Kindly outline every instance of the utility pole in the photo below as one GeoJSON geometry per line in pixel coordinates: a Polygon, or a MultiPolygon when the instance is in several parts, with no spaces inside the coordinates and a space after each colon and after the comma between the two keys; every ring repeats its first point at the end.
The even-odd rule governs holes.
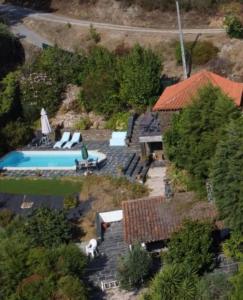
{"type": "Polygon", "coordinates": [[[176,3],[177,14],[178,22],[179,33],[180,41],[180,45],[181,49],[182,61],[183,67],[184,79],[186,79],[188,78],[187,71],[186,61],[185,52],[184,44],[183,33],[181,23],[180,12],[179,3],[177,0],[176,3]]]}

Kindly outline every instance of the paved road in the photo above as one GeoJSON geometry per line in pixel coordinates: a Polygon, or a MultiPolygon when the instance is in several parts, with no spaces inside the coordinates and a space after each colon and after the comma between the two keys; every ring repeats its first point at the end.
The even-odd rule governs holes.
{"type": "MultiPolygon", "coordinates": [[[[29,9],[15,6],[7,5],[0,5],[0,13],[5,13],[12,22],[12,26],[14,26],[14,32],[24,36],[35,44],[39,46],[42,42],[46,43],[50,43],[39,35],[28,29],[24,25],[20,26],[22,19],[26,17],[42,21],[46,21],[61,24],[69,24],[78,26],[83,27],[89,27],[91,23],[95,28],[116,31],[120,31],[140,33],[149,34],[178,34],[178,30],[172,29],[162,29],[148,28],[119,25],[111,24],[107,23],[95,22],[84,20],[80,20],[67,17],[50,13],[43,13],[39,12],[29,9]]],[[[197,29],[185,29],[183,30],[185,34],[221,34],[225,32],[224,29],[210,28],[201,28],[197,29]]]]}

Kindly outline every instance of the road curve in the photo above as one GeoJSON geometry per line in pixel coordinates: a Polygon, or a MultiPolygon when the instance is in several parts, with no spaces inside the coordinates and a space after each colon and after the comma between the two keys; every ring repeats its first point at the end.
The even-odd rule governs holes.
{"type": "MultiPolygon", "coordinates": [[[[116,31],[121,31],[138,33],[159,34],[178,34],[178,30],[172,29],[166,29],[138,27],[122,25],[110,24],[111,23],[96,22],[84,20],[80,20],[64,16],[51,13],[43,13],[29,9],[10,5],[0,5],[0,11],[4,12],[8,14],[10,18],[23,18],[27,17],[43,21],[54,22],[54,23],[65,24],[69,23],[69,24],[78,26],[83,27],[89,27],[92,23],[95,28],[116,31]]],[[[182,31],[186,34],[221,34],[225,32],[225,29],[211,28],[201,28],[197,29],[185,29],[182,31]]]]}

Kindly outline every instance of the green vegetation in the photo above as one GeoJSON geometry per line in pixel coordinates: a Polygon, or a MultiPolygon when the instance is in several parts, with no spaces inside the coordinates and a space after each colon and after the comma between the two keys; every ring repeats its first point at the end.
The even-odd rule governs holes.
{"type": "Polygon", "coordinates": [[[154,98],[159,92],[160,86],[161,62],[158,56],[149,49],[145,49],[138,45],[135,45],[128,55],[120,59],[119,64],[119,73],[120,93],[120,97],[124,102],[137,109],[142,108],[147,105],[154,104],[155,98],[154,98]]]}
{"type": "Polygon", "coordinates": [[[80,121],[75,124],[75,129],[78,130],[86,130],[90,128],[92,124],[91,119],[90,121],[89,117],[85,117],[81,119],[80,120],[80,121]]]}
{"type": "MultiPolygon", "coordinates": [[[[208,41],[198,41],[196,42],[186,42],[185,44],[185,48],[187,59],[190,59],[192,64],[195,65],[203,65],[210,61],[212,59],[216,58],[219,50],[216,46],[214,46],[212,42],[208,41]]],[[[175,56],[177,64],[182,64],[181,51],[180,43],[176,41],[175,48],[175,56]]]]}
{"type": "Polygon", "coordinates": [[[191,267],[197,274],[202,274],[206,271],[210,271],[213,266],[213,249],[212,226],[208,224],[195,222],[191,221],[187,221],[181,230],[173,235],[172,236],[168,245],[169,250],[166,254],[164,258],[167,263],[172,264],[183,264],[191,267]]]}
{"type": "Polygon", "coordinates": [[[31,216],[24,219],[16,217],[5,228],[1,228],[0,237],[0,277],[1,283],[0,298],[4,300],[10,299],[19,300],[40,299],[38,300],[57,299],[61,299],[84,300],[88,299],[86,288],[82,280],[87,261],[85,256],[76,245],[75,246],[64,232],[70,229],[70,224],[68,224],[63,213],[50,212],[45,209],[40,209],[31,216]],[[63,244],[62,241],[69,242],[63,244]]]}
{"type": "Polygon", "coordinates": [[[209,176],[212,165],[213,158],[215,153],[218,142],[224,137],[224,126],[232,119],[237,119],[240,114],[233,101],[221,92],[218,88],[209,85],[199,90],[199,91],[192,104],[185,108],[179,114],[174,116],[171,128],[166,132],[164,137],[166,152],[169,159],[175,163],[176,167],[187,170],[195,179],[198,184],[194,185],[203,190],[205,181],[209,176]]]}
{"type": "Polygon", "coordinates": [[[47,179],[8,179],[2,178],[0,181],[0,192],[4,193],[38,195],[62,195],[64,196],[80,192],[82,187],[82,181],[77,180],[73,180],[47,179]]]}
{"type": "Polygon", "coordinates": [[[64,199],[64,209],[69,209],[74,208],[78,205],[78,201],[76,195],[68,195],[70,196],[66,196],[64,199]]]}
{"type": "Polygon", "coordinates": [[[140,244],[135,244],[132,248],[132,250],[130,251],[124,256],[120,259],[119,267],[118,267],[120,282],[122,287],[126,289],[130,289],[132,288],[141,286],[144,280],[149,274],[151,267],[152,260],[149,254],[146,250],[142,249],[140,244]]]}
{"type": "Polygon", "coordinates": [[[198,279],[197,276],[190,267],[190,265],[176,264],[166,265],[155,277],[152,281],[149,288],[148,292],[144,295],[144,300],[179,300],[183,299],[188,300],[192,300],[197,299],[197,283],[198,279]]]}
{"type": "Polygon", "coordinates": [[[101,39],[100,35],[97,31],[95,27],[94,29],[94,27],[91,23],[89,31],[89,35],[88,35],[87,39],[90,40],[94,41],[95,44],[99,43],[101,39]]]}
{"type": "Polygon", "coordinates": [[[224,137],[217,147],[211,173],[211,178],[213,186],[213,192],[218,209],[222,218],[231,229],[238,231],[243,232],[243,222],[242,218],[243,208],[243,189],[242,185],[243,171],[243,159],[242,155],[243,145],[243,120],[241,116],[240,118],[231,122],[226,128],[224,137]]]}
{"type": "Polygon", "coordinates": [[[232,38],[236,38],[240,39],[243,38],[243,25],[241,21],[237,16],[231,15],[226,15],[225,19],[224,20],[224,24],[227,34],[232,38]]]}
{"type": "Polygon", "coordinates": [[[127,130],[128,123],[128,119],[130,115],[130,113],[126,112],[119,112],[115,114],[107,121],[106,126],[106,128],[113,130],[122,131],[127,130]]]}
{"type": "Polygon", "coordinates": [[[44,247],[48,248],[57,246],[60,244],[65,244],[70,240],[71,236],[71,226],[67,220],[64,212],[58,211],[54,211],[47,208],[43,208],[34,211],[29,221],[24,224],[23,228],[23,232],[27,235],[30,240],[32,245],[37,246],[44,247]]]}

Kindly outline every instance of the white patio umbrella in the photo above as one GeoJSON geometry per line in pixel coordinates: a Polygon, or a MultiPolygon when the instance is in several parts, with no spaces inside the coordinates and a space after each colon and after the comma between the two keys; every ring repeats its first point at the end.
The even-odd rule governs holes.
{"type": "Polygon", "coordinates": [[[51,133],[52,130],[51,129],[48,118],[47,114],[44,108],[42,108],[41,113],[41,127],[42,133],[43,135],[47,135],[51,133]]]}

